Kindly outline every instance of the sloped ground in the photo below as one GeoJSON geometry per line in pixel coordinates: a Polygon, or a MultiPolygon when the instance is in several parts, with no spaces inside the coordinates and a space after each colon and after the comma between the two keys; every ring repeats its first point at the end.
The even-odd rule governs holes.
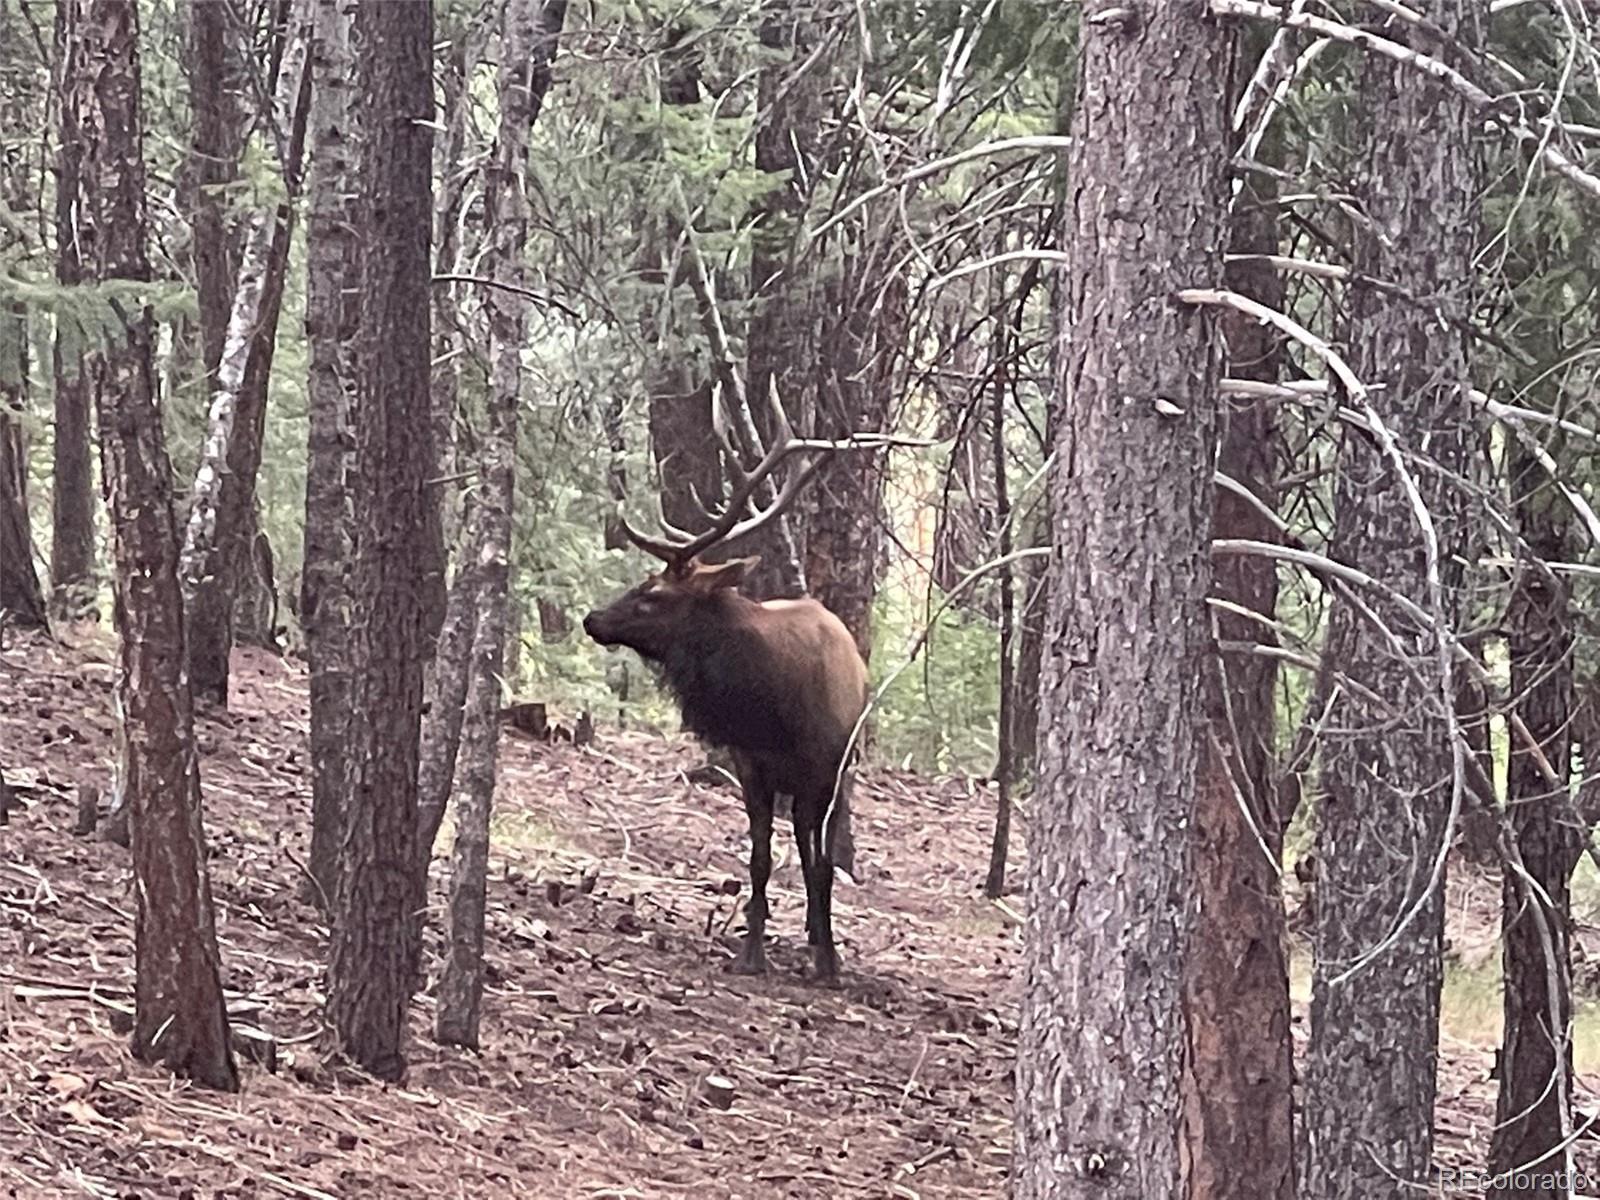
{"type": "MultiPolygon", "coordinates": [[[[276,1073],[248,1064],[241,1096],[193,1091],[130,1059],[114,1024],[132,986],[131,883],[125,850],[71,833],[78,782],[109,786],[111,647],[99,638],[75,651],[19,638],[0,657],[0,754],[28,806],[0,830],[0,1195],[132,1197],[377,1196],[995,1196],[1004,1190],[1019,936],[1015,921],[977,897],[989,822],[988,798],[961,782],[874,775],[857,788],[857,853],[878,868],[861,886],[835,888],[846,984],[834,992],[804,984],[803,885],[785,828],[773,881],[773,975],[757,981],[723,973],[743,897],[725,894],[744,874],[744,820],[736,794],[686,783],[692,748],[642,734],[610,734],[593,750],[505,737],[489,923],[491,977],[481,1055],[434,1046],[429,995],[415,1002],[412,1070],[403,1088],[351,1081],[322,1069],[318,1035],[326,931],[301,899],[309,808],[304,679],[297,665],[246,653],[236,657],[233,712],[201,723],[206,813],[226,986],[279,1043],[276,1073]],[[726,1076],[736,1090],[726,1110],[704,1094],[706,1075],[726,1076]]],[[[446,863],[436,863],[434,905],[443,908],[446,863]]]]}
{"type": "MultiPolygon", "coordinates": [[[[415,1000],[411,1075],[402,1088],[361,1081],[323,1069],[319,1018],[326,933],[314,908],[300,900],[309,818],[305,682],[299,665],[248,652],[236,656],[232,712],[201,721],[207,823],[225,974],[235,1007],[277,1040],[275,1070],[248,1063],[240,1096],[194,1091],[131,1059],[116,1025],[130,998],[132,902],[126,852],[72,832],[77,784],[109,785],[112,741],[110,642],[86,633],[74,648],[18,637],[0,655],[0,760],[28,806],[0,828],[0,1195],[19,1197],[625,1197],[994,1197],[1004,1195],[1021,934],[1014,909],[984,904],[975,890],[987,849],[992,798],[964,781],[873,771],[858,784],[855,822],[864,882],[835,889],[847,981],[837,992],[804,984],[803,888],[787,828],[780,831],[773,889],[774,974],[760,981],[726,974],[745,879],[743,813],[735,793],[686,781],[696,753],[680,740],[609,731],[593,749],[504,737],[491,888],[489,978],[481,1055],[433,1045],[431,996],[415,1000]],[[735,1088],[726,1109],[706,1093],[707,1076],[725,1076],[735,1088]]],[[[1493,1112],[1492,1051],[1445,1040],[1439,1118],[1441,1164],[1481,1163],[1493,1112]]],[[[1458,895],[1491,912],[1495,886],[1453,887],[1452,936],[1484,924],[1483,912],[1456,912],[1458,895]]],[[[434,919],[444,904],[445,862],[435,863],[434,919]]]]}

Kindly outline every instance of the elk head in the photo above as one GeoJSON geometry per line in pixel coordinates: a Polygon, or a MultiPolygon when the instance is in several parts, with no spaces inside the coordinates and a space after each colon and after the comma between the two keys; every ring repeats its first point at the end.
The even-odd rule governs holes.
{"type": "Polygon", "coordinates": [[[706,564],[692,558],[668,565],[603,608],[592,611],[582,620],[585,634],[604,647],[625,646],[652,660],[663,661],[692,625],[697,610],[724,591],[738,587],[749,570],[759,561],[759,557],[746,557],[718,564],[706,564]]]}
{"type": "Polygon", "coordinates": [[[619,528],[634,545],[664,562],[665,567],[605,607],[589,613],[582,624],[587,634],[603,646],[623,645],[660,661],[687,630],[690,617],[741,584],[760,557],[748,557],[715,564],[702,563],[700,556],[715,546],[736,542],[770,523],[788,509],[822,463],[825,454],[839,448],[835,443],[795,439],[774,395],[773,406],[778,438],[754,468],[747,472],[740,466],[718,411],[717,430],[733,480],[732,495],[719,513],[706,513],[710,527],[694,536],[662,524],[667,536],[651,536],[640,532],[619,515],[619,528]],[[778,488],[767,482],[787,458],[809,453],[816,456],[778,488]],[[773,498],[748,516],[746,511],[764,485],[773,498]]]}

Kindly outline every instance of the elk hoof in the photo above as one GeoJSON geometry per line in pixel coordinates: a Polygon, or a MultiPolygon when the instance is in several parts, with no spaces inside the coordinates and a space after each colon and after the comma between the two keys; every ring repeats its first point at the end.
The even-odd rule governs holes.
{"type": "Polygon", "coordinates": [[[748,976],[761,975],[767,973],[767,965],[764,950],[757,942],[754,946],[747,944],[738,956],[727,968],[731,974],[748,976]]]}
{"type": "Polygon", "coordinates": [[[813,946],[813,967],[812,982],[817,986],[827,988],[836,988],[840,986],[837,955],[832,947],[822,946],[813,946]]]}

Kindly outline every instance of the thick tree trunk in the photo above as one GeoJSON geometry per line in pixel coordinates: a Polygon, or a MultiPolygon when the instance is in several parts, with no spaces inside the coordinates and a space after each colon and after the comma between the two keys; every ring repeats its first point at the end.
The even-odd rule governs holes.
{"type": "MultiPolygon", "coordinates": [[[[871,661],[872,615],[883,552],[885,458],[881,453],[852,452],[837,455],[819,471],[805,500],[804,538],[807,590],[849,628],[865,661],[871,661]]],[[[881,295],[872,271],[887,266],[880,255],[863,256],[852,262],[849,283],[830,287],[827,310],[844,316],[826,335],[815,405],[819,437],[842,437],[855,432],[884,430],[899,381],[895,367],[908,330],[907,287],[903,277],[882,288],[880,306],[872,310],[867,301],[881,295]]]]}
{"type": "Polygon", "coordinates": [[[253,214],[241,256],[220,358],[215,367],[207,434],[193,486],[181,567],[190,626],[190,665],[192,685],[197,699],[224,707],[227,701],[235,599],[245,590],[261,586],[252,561],[255,549],[255,483],[261,460],[270,370],[286,275],[296,199],[299,193],[311,80],[308,65],[311,0],[300,0],[292,7],[271,118],[287,156],[281,166],[287,202],[253,214]]]}
{"type": "MultiPolygon", "coordinates": [[[[53,345],[54,405],[51,570],[52,601],[60,613],[74,616],[93,602],[95,546],[89,388],[81,366],[83,338],[64,331],[59,321],[53,345]]],[[[82,192],[81,161],[84,150],[75,107],[67,102],[84,70],[82,30],[74,20],[80,9],[72,4],[58,4],[55,17],[55,82],[59,128],[56,158],[55,214],[58,282],[65,287],[81,283],[84,277],[75,210],[82,192]]]]}
{"type": "Polygon", "coordinates": [[[355,543],[352,559],[352,719],[349,725],[349,786],[341,844],[329,976],[328,1018],[343,1053],[375,1076],[394,1080],[404,1074],[406,1018],[413,981],[412,912],[416,899],[417,774],[430,555],[428,475],[434,461],[429,380],[431,248],[432,76],[432,7],[428,0],[361,0],[357,7],[357,86],[364,117],[358,217],[362,264],[356,382],[355,543]]]}
{"type": "MultiPolygon", "coordinates": [[[[191,699],[184,672],[183,612],[176,571],[177,546],[170,466],[164,444],[153,357],[153,322],[149,309],[129,296],[125,334],[90,358],[90,374],[99,416],[103,471],[112,512],[116,566],[116,616],[121,658],[117,690],[126,732],[121,770],[129,810],[137,901],[134,1053],[211,1087],[232,1090],[239,1084],[229,1049],[203,832],[191,699]]],[[[129,0],[65,0],[67,25],[83,34],[83,68],[66,97],[84,139],[80,196],[73,198],[84,264],[95,281],[149,282],[150,270],[145,253],[145,174],[142,160],[136,4],[129,0]]]]}
{"type": "MultiPolygon", "coordinates": [[[[1211,620],[1222,648],[1205,672],[1204,697],[1209,731],[1203,753],[1193,837],[1199,906],[1185,982],[1189,1046],[1185,1128],[1195,1169],[1188,1194],[1194,1200],[1291,1200],[1294,1194],[1294,1147],[1291,1122],[1292,1050],[1283,907],[1279,878],[1281,847],[1273,771],[1275,660],[1250,653],[1248,647],[1269,638],[1265,624],[1215,609],[1211,620]]],[[[1217,468],[1271,505],[1277,476],[1271,410],[1265,401],[1237,401],[1223,406],[1217,468]]],[[[1212,595],[1271,621],[1277,598],[1276,565],[1269,560],[1239,556],[1218,561],[1212,595]]],[[[1264,325],[1231,313],[1223,320],[1230,376],[1276,383],[1280,364],[1276,336],[1264,325]]],[[[1251,179],[1238,200],[1229,243],[1236,254],[1277,253],[1276,209],[1251,179]]],[[[1214,536],[1274,541],[1278,534],[1256,508],[1224,487],[1215,489],[1214,536]]],[[[1283,286],[1272,266],[1234,262],[1224,274],[1228,287],[1276,309],[1283,305],[1283,286]]]]}
{"type": "MultiPolygon", "coordinates": [[[[1526,561],[1519,565],[1508,617],[1513,705],[1561,782],[1553,786],[1528,750],[1513,742],[1507,777],[1507,811],[1517,850],[1535,886],[1519,878],[1507,864],[1503,872],[1504,1031],[1499,1066],[1500,1082],[1490,1160],[1495,1175],[1526,1170],[1538,1185],[1571,1168],[1572,1022],[1570,878],[1582,846],[1581,830],[1574,828],[1566,786],[1570,774],[1573,697],[1573,618],[1563,580],[1526,561]]],[[[1570,561],[1564,514],[1553,507],[1564,502],[1548,494],[1548,478],[1533,456],[1514,441],[1509,459],[1519,531],[1531,558],[1545,562],[1570,561]]],[[[1496,1194],[1554,1200],[1569,1193],[1560,1186],[1506,1186],[1496,1194]]]]}
{"type": "MultiPolygon", "coordinates": [[[[800,218],[814,183],[822,112],[822,75],[816,62],[806,63],[814,35],[800,9],[781,0],[771,0],[762,7],[758,41],[773,57],[759,72],[755,160],[757,169],[773,177],[753,236],[749,292],[755,309],[748,329],[747,392],[757,429],[767,439],[773,435],[769,398],[774,389],[790,419],[800,426],[815,403],[816,340],[821,288],[809,269],[815,259],[797,259],[795,250],[800,218]]],[[[747,541],[739,553],[761,555],[762,562],[748,576],[743,589],[758,599],[797,595],[806,590],[805,528],[786,513],[747,541]]]]}
{"type": "MultiPolygon", "coordinates": [[[[1306,1061],[1302,1193],[1309,1200],[1411,1196],[1429,1181],[1432,1164],[1444,903],[1444,842],[1463,750],[1448,734],[1456,696],[1434,634],[1376,595],[1361,595],[1388,628],[1380,633],[1347,601],[1334,606],[1323,656],[1353,685],[1339,688],[1322,733],[1311,1039],[1306,1061]]],[[[1363,81],[1371,140],[1360,204],[1383,238],[1362,229],[1355,266],[1367,278],[1397,280],[1428,301],[1422,306],[1375,288],[1351,289],[1353,367],[1402,450],[1427,453],[1428,469],[1409,468],[1436,533],[1436,554],[1428,554],[1423,528],[1392,455],[1368,432],[1345,429],[1340,453],[1332,556],[1422,604],[1452,628],[1464,535],[1463,495],[1452,479],[1469,471],[1472,423],[1466,336],[1477,213],[1471,163],[1472,126],[1465,104],[1425,73],[1370,56],[1363,81]]],[[[1454,0],[1433,0],[1424,10],[1452,39],[1467,32],[1467,6],[1454,0]]]]}
{"type": "MultiPolygon", "coordinates": [[[[704,506],[716,503],[722,492],[721,464],[711,417],[712,382],[688,355],[659,346],[661,334],[674,328],[676,281],[671,274],[679,225],[675,215],[651,205],[639,213],[645,232],[641,253],[642,277],[661,286],[659,303],[647,306],[642,321],[643,338],[654,350],[645,368],[651,450],[660,482],[660,507],[666,522],[680,529],[698,530],[705,523],[704,506]]],[[[699,52],[680,31],[662,53],[660,61],[659,100],[663,107],[680,109],[698,103],[701,94],[699,52]]],[[[664,132],[650,139],[645,152],[665,160],[664,132]]],[[[708,560],[720,559],[715,549],[707,555],[708,560]]]]}
{"type": "Polygon", "coordinates": [[[354,66],[351,25],[355,0],[317,0],[313,21],[311,139],[313,168],[307,248],[308,269],[306,331],[311,361],[308,382],[308,446],[304,559],[300,613],[310,668],[310,745],[313,803],[309,864],[311,897],[331,914],[342,828],[351,708],[351,599],[347,569],[354,542],[354,519],[350,500],[354,388],[357,372],[353,343],[358,325],[360,252],[353,199],[359,133],[352,101],[354,66]]]}
{"type": "Polygon", "coordinates": [[[1220,282],[1220,248],[1225,239],[1227,124],[1215,66],[1228,55],[1230,36],[1196,4],[1166,0],[1143,9],[1137,39],[1113,22],[1087,29],[1081,60],[1063,237],[1073,261],[1063,282],[1057,384],[1061,397],[1052,474],[1053,589],[1044,686],[1042,774],[1032,821],[1025,992],[1017,1064],[1015,1195],[1022,1200],[1080,1197],[1164,1200],[1185,1194],[1191,1173],[1181,1118],[1186,1046],[1183,985],[1195,882],[1189,843],[1203,752],[1202,681],[1212,646],[1206,609],[1220,347],[1209,317],[1178,306],[1173,293],[1198,281],[1220,282]]]}
{"type": "MultiPolygon", "coordinates": [[[[488,294],[491,425],[483,445],[479,524],[477,611],[472,648],[452,870],[448,937],[434,1032],[441,1043],[478,1046],[483,976],[484,929],[491,813],[496,777],[501,689],[506,631],[518,417],[522,379],[520,359],[527,332],[525,301],[511,292],[495,288],[488,294]]],[[[498,139],[486,180],[483,224],[485,274],[517,288],[525,286],[524,256],[529,217],[524,181],[528,163],[528,138],[545,89],[566,9],[566,0],[505,0],[501,38],[498,139]]]]}

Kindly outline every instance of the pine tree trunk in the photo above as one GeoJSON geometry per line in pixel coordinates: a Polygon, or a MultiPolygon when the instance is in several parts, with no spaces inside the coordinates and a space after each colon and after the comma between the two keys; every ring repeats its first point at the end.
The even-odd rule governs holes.
{"type": "Polygon", "coordinates": [[[21,313],[0,310],[0,322],[14,327],[9,332],[0,332],[0,347],[14,347],[17,361],[0,367],[0,610],[6,622],[28,627],[40,627],[46,623],[46,608],[35,565],[28,503],[26,447],[20,420],[25,408],[27,357],[26,329],[21,313]]]}
{"type": "MultiPolygon", "coordinates": [[[[1279,880],[1281,848],[1273,772],[1275,660],[1250,653],[1247,647],[1271,638],[1266,625],[1222,610],[1213,610],[1214,629],[1222,646],[1204,672],[1205,711],[1210,732],[1203,750],[1193,837],[1199,904],[1185,983],[1190,1052],[1185,1127],[1194,1173],[1188,1194],[1191,1200],[1291,1200],[1294,1194],[1294,1147],[1291,1121],[1292,1051],[1283,905],[1279,880]]],[[[1277,475],[1272,410],[1264,400],[1226,402],[1223,408],[1217,468],[1272,506],[1277,475]]],[[[1268,559],[1235,556],[1217,561],[1212,595],[1271,621],[1278,599],[1276,565],[1268,559]]],[[[1229,376],[1276,383],[1281,368],[1275,333],[1256,322],[1230,312],[1224,320],[1229,376]]],[[[1277,253],[1276,209],[1252,176],[1237,201],[1229,243],[1236,254],[1277,253]]],[[[1253,505],[1221,486],[1214,499],[1214,536],[1274,541],[1278,533],[1253,505]]],[[[1226,286],[1276,309],[1283,306],[1283,285],[1272,266],[1235,262],[1226,268],[1226,286]]]]}
{"type": "MultiPolygon", "coordinates": [[[[758,38],[771,57],[759,71],[755,166],[773,178],[753,235],[749,291],[755,309],[748,330],[747,395],[757,429],[769,443],[774,432],[769,399],[773,389],[791,421],[800,427],[815,401],[816,337],[821,293],[809,260],[796,257],[797,235],[818,164],[817,142],[821,134],[821,74],[816,62],[806,63],[814,36],[801,10],[781,0],[770,0],[762,6],[758,38]]],[[[798,595],[807,589],[804,526],[784,513],[740,547],[740,553],[760,555],[762,561],[748,576],[743,589],[758,599],[798,595]]]]}
{"type": "Polygon", "coordinates": [[[351,501],[353,398],[357,368],[353,347],[358,320],[360,254],[353,200],[359,133],[352,101],[354,66],[351,29],[355,0],[317,0],[313,19],[311,143],[313,168],[307,248],[308,269],[306,331],[311,361],[308,382],[308,446],[304,558],[300,612],[310,669],[310,745],[313,803],[310,856],[311,897],[331,914],[342,829],[351,706],[351,599],[347,569],[355,537],[351,501]]]}
{"type": "MultiPolygon", "coordinates": [[[[1428,1184],[1432,1167],[1444,900],[1442,864],[1458,754],[1447,728],[1456,701],[1433,633],[1369,592],[1361,597],[1394,634],[1377,631],[1349,602],[1334,603],[1323,657],[1352,684],[1339,689],[1323,730],[1316,850],[1317,880],[1311,1037],[1305,1068],[1303,1195],[1309,1200],[1405,1198],[1428,1184]]],[[[1467,337],[1477,210],[1471,164],[1472,125],[1464,102],[1420,70],[1368,56],[1362,85],[1371,138],[1360,204],[1383,240],[1362,228],[1354,267],[1369,279],[1399,280],[1428,302],[1422,306],[1371,287],[1350,290],[1352,366],[1401,448],[1427,451],[1429,467],[1412,473],[1437,534],[1437,556],[1430,562],[1419,520],[1391,455],[1367,431],[1343,430],[1331,555],[1422,604],[1453,628],[1464,534],[1463,490],[1451,480],[1468,473],[1473,439],[1467,337]]],[[[1466,31],[1467,7],[1456,0],[1435,0],[1423,9],[1452,39],[1466,31]]]]}
{"type": "Polygon", "coordinates": [[[477,501],[469,499],[464,542],[458,566],[448,594],[445,618],[436,644],[432,677],[427,691],[428,709],[422,728],[419,761],[418,805],[419,809],[418,855],[419,875],[425,898],[427,875],[456,775],[478,611],[480,584],[481,512],[477,501]]]}
{"type": "MultiPolygon", "coordinates": [[[[80,363],[83,348],[81,331],[75,336],[58,322],[53,346],[54,406],[51,571],[52,600],[60,613],[74,616],[94,600],[94,492],[90,429],[90,394],[80,363]]],[[[55,16],[55,86],[59,127],[56,160],[55,216],[58,283],[67,287],[83,282],[84,274],[74,207],[82,193],[81,166],[84,133],[78,128],[76,108],[69,101],[85,69],[79,5],[57,4],[55,16]]]]}
{"type": "Polygon", "coordinates": [[[996,788],[996,815],[984,891],[988,899],[1000,899],[1005,893],[1005,873],[1009,854],[1012,807],[1014,702],[1015,698],[1014,595],[1011,555],[1013,543],[1005,417],[1010,378],[1009,359],[1012,346],[1010,317],[1001,298],[995,317],[992,340],[993,376],[990,386],[990,441],[995,502],[993,517],[998,536],[996,549],[1000,562],[994,578],[999,595],[998,741],[994,777],[996,788]]]}
{"type": "MultiPolygon", "coordinates": [[[[484,554],[485,537],[498,544],[500,532],[484,530],[484,521],[492,519],[477,499],[469,499],[465,521],[466,535],[438,639],[419,764],[419,875],[424,889],[435,843],[455,778],[468,696],[469,678],[482,652],[479,624],[487,602],[482,589],[496,585],[487,576],[500,568],[484,554]]],[[[530,128],[535,122],[551,83],[551,66],[566,13],[566,0],[543,0],[532,40],[532,60],[526,78],[526,96],[520,91],[511,99],[530,128]]],[[[507,243],[502,243],[496,220],[484,220],[479,239],[494,247],[491,262],[505,263],[521,276],[520,248],[526,236],[525,199],[518,190],[516,216],[522,231],[517,238],[518,256],[514,263],[507,256],[507,243]]],[[[510,331],[503,323],[513,315],[495,304],[511,294],[488,288],[485,293],[493,336],[505,337],[510,331]],[[496,320],[502,322],[498,336],[494,333],[496,320]]],[[[490,180],[507,187],[506,164],[497,157],[490,180]]],[[[485,192],[485,212],[504,201],[485,192]]],[[[484,463],[485,485],[494,462],[491,454],[484,463]]],[[[507,621],[501,617],[500,643],[505,644],[507,621]]],[[[509,0],[507,18],[524,0],[509,0]]],[[[515,129],[504,129],[502,138],[518,134],[515,129]]],[[[491,345],[491,371],[498,360],[491,345]]],[[[526,162],[526,141],[518,152],[526,162]]],[[[515,451],[515,426],[513,422],[511,446],[515,451]]],[[[469,61],[476,62],[478,54],[469,52],[469,61]]],[[[503,663],[495,672],[504,677],[503,663]]],[[[509,557],[509,530],[505,534],[509,557]]]]}
{"type": "Polygon", "coordinates": [[[181,568],[190,623],[190,664],[192,685],[197,699],[224,707],[227,701],[234,604],[242,591],[260,584],[252,563],[255,537],[255,486],[261,460],[270,371],[287,269],[295,202],[299,192],[310,88],[308,64],[311,0],[300,0],[292,8],[271,116],[287,157],[281,164],[287,202],[253,214],[241,255],[221,354],[215,368],[207,435],[194,483],[181,568]]]}
{"type": "Polygon", "coordinates": [[[357,532],[352,557],[352,715],[348,728],[349,784],[341,842],[329,974],[328,1018],[343,1054],[379,1078],[396,1079],[404,1074],[406,1018],[413,983],[412,912],[419,897],[416,885],[417,777],[430,545],[427,479],[434,462],[430,390],[432,90],[432,7],[429,0],[361,0],[356,9],[356,90],[364,115],[357,228],[361,241],[360,327],[357,338],[354,495],[357,532]]]}
{"type": "MultiPolygon", "coordinates": [[[[29,398],[30,324],[27,307],[19,302],[0,306],[0,614],[0,620],[33,627],[46,624],[46,608],[36,568],[28,490],[28,447],[23,425],[29,398]]],[[[16,71],[7,95],[0,97],[0,116],[20,130],[45,108],[31,70],[16,71]]],[[[0,206],[13,215],[26,213],[36,185],[27,178],[30,155],[20,152],[0,162],[0,206]]],[[[0,222],[0,262],[15,261],[32,253],[31,239],[15,218],[0,222]]],[[[10,37],[23,33],[7,16],[0,23],[0,31],[10,37]]]]}
{"type": "MultiPolygon", "coordinates": [[[[818,436],[842,437],[852,433],[884,430],[897,392],[896,362],[908,332],[907,285],[902,277],[882,286],[877,271],[888,268],[881,255],[898,241],[884,238],[873,255],[863,254],[850,263],[847,282],[830,286],[826,312],[844,315],[825,335],[816,405],[818,436]]],[[[841,619],[854,638],[864,660],[871,661],[873,608],[883,554],[885,460],[883,454],[854,451],[833,456],[812,481],[804,506],[805,579],[810,594],[841,619]]]]}
{"type": "Polygon", "coordinates": [[[238,44],[245,34],[230,4],[200,0],[186,6],[190,23],[188,67],[193,139],[184,190],[192,221],[193,253],[206,394],[215,390],[216,373],[224,352],[238,269],[238,246],[228,219],[229,202],[223,190],[237,179],[245,129],[237,93],[241,83],[238,44]]]}
{"type": "MultiPolygon", "coordinates": [[[[1514,707],[1561,782],[1552,785],[1529,751],[1513,740],[1507,778],[1507,811],[1517,850],[1536,887],[1519,878],[1508,865],[1503,872],[1504,1031],[1499,1066],[1499,1089],[1489,1168],[1497,1175],[1524,1169],[1538,1179],[1572,1170],[1570,1138],[1573,1096],[1570,878],[1581,849],[1581,831],[1574,827],[1566,786],[1570,774],[1573,697],[1573,619],[1564,582],[1532,564],[1570,561],[1562,499],[1547,495],[1548,476],[1532,455],[1514,441],[1508,456],[1513,502],[1529,560],[1519,565],[1507,619],[1514,707]]],[[[1565,1187],[1524,1186],[1501,1189],[1497,1194],[1548,1200],[1568,1195],[1565,1187]]]]}
{"type": "MultiPolygon", "coordinates": [[[[463,274],[476,256],[477,246],[463,237],[462,219],[474,186],[481,187],[481,171],[461,166],[468,158],[468,116],[474,102],[466,83],[476,76],[488,32],[485,21],[474,19],[456,42],[443,74],[444,111],[449,115],[445,136],[436,143],[435,174],[440,183],[435,198],[434,229],[436,268],[440,274],[463,274]]],[[[462,505],[468,490],[458,478],[456,428],[465,340],[461,304],[467,283],[441,283],[434,286],[432,410],[436,456],[436,477],[450,481],[440,484],[441,546],[460,552],[462,544],[462,505]]],[[[449,621],[448,591],[442,621],[449,621]]]]}
{"type": "Polygon", "coordinates": [[[1086,29],[1069,162],[1063,243],[1074,260],[1063,280],[1057,382],[1061,397],[1052,468],[1052,600],[1043,695],[1041,777],[1031,824],[1026,979],[1018,1054],[1014,1195],[1020,1199],[1164,1200],[1186,1194],[1191,1172],[1180,1119],[1186,1046],[1183,985],[1195,881],[1189,845],[1203,754],[1202,681],[1212,648],[1207,608],[1220,348],[1210,318],[1179,306],[1173,293],[1198,281],[1219,281],[1227,196],[1227,122],[1215,65],[1227,58],[1230,37],[1199,5],[1165,0],[1142,9],[1137,39],[1113,21],[1086,29]]]}
{"type": "MultiPolygon", "coordinates": [[[[120,667],[117,693],[125,721],[122,778],[130,813],[137,908],[134,1053],[211,1087],[234,1091],[239,1084],[229,1048],[205,850],[191,699],[184,673],[183,613],[176,571],[177,544],[170,469],[156,391],[151,312],[130,296],[125,298],[126,341],[119,337],[90,358],[90,374],[99,417],[102,463],[113,518],[120,667]]],[[[145,249],[145,174],[142,160],[136,4],[129,0],[65,0],[67,25],[83,37],[83,72],[73,79],[66,99],[84,139],[80,196],[73,198],[84,264],[96,281],[150,281],[145,249]]]]}
{"type": "MultiPolygon", "coordinates": [[[[677,214],[662,212],[658,205],[648,204],[638,216],[646,231],[641,249],[641,274],[661,287],[659,303],[646,306],[642,322],[642,339],[655,350],[646,366],[649,438],[660,482],[660,507],[666,521],[677,528],[696,530],[704,525],[704,505],[715,503],[722,491],[721,465],[711,418],[712,383],[690,356],[659,344],[662,331],[674,329],[676,280],[669,273],[678,255],[675,246],[679,230],[677,214]]],[[[659,101],[666,108],[682,108],[696,104],[700,97],[700,67],[697,50],[681,30],[674,34],[660,59],[659,101]]],[[[664,161],[665,151],[660,133],[651,139],[646,152],[664,161]]],[[[706,556],[711,562],[720,559],[715,549],[706,556]]]]}
{"type": "MultiPolygon", "coordinates": [[[[493,288],[485,297],[489,318],[490,428],[483,444],[479,525],[477,608],[465,712],[445,963],[440,983],[435,1033],[440,1043],[478,1046],[483,984],[484,927],[491,812],[496,776],[501,688],[506,630],[518,416],[522,378],[520,360],[527,330],[525,301],[511,292],[493,288]]],[[[528,136],[548,81],[548,71],[565,16],[566,0],[504,0],[500,54],[498,139],[486,179],[483,214],[484,272],[517,288],[525,285],[524,257],[529,215],[524,183],[528,162],[528,136]]]]}

